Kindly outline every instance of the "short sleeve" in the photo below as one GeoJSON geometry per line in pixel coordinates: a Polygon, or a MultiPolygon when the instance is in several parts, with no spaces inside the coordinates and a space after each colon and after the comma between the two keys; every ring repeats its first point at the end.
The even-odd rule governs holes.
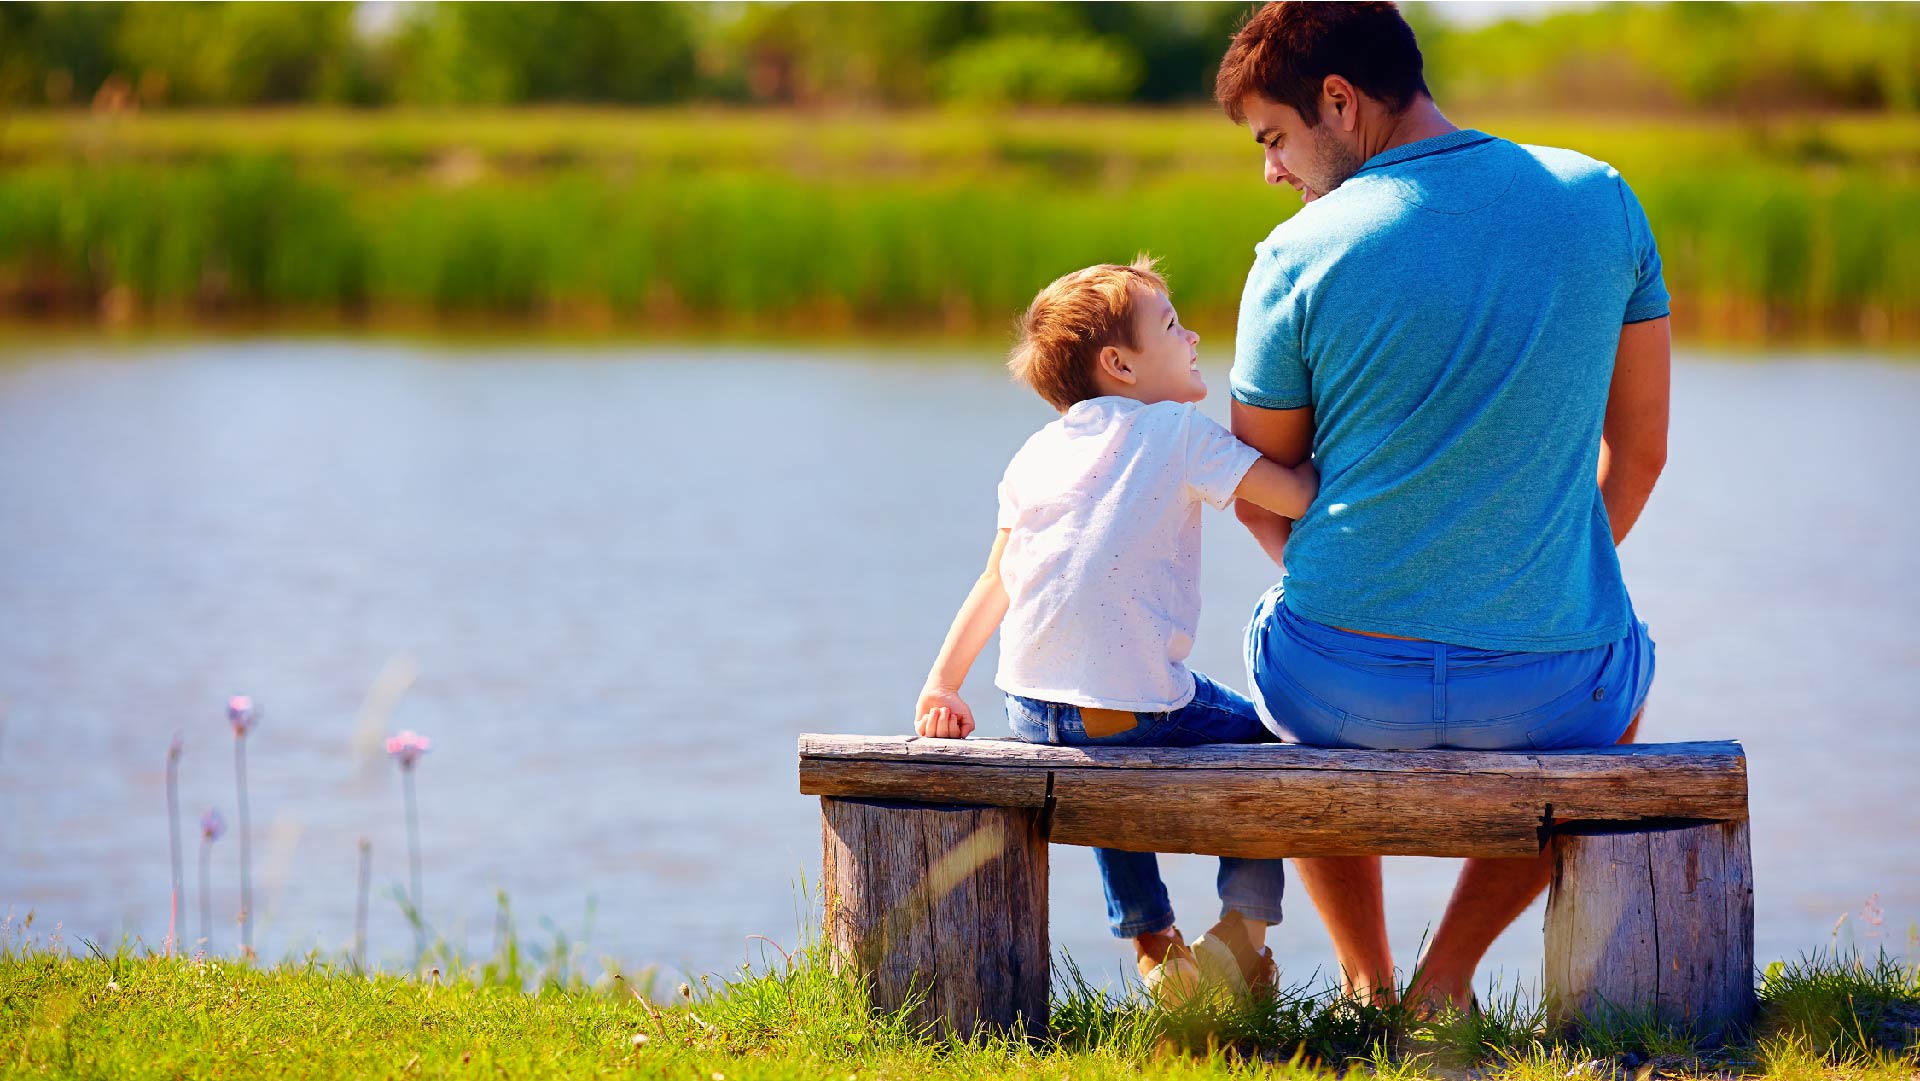
{"type": "Polygon", "coordinates": [[[1235,491],[1248,471],[1260,456],[1258,451],[1242,442],[1215,421],[1188,405],[1188,419],[1184,426],[1183,455],[1186,483],[1201,499],[1218,509],[1224,509],[1233,502],[1235,491]]]}
{"type": "Polygon", "coordinates": [[[1013,500],[1011,489],[1007,480],[1003,478],[997,489],[998,510],[996,529],[1011,529],[1018,521],[1018,510],[1013,500]]]}
{"type": "Polygon", "coordinates": [[[1271,250],[1264,245],[1259,248],[1244,289],[1238,317],[1235,360],[1229,380],[1234,399],[1251,406],[1270,409],[1298,409],[1312,404],[1310,375],[1301,346],[1302,295],[1271,250]]]}
{"type": "Polygon", "coordinates": [[[1631,257],[1634,264],[1634,286],[1623,317],[1623,323],[1643,322],[1670,315],[1670,298],[1663,278],[1661,258],[1649,223],[1639,202],[1624,180],[1616,177],[1626,214],[1631,257]]]}

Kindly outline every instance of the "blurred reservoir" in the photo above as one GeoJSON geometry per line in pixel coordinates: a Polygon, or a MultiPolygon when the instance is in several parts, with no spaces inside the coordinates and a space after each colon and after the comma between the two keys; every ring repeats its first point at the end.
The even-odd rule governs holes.
{"type": "MultiPolygon", "coordinates": [[[[161,942],[169,914],[163,761],[170,736],[183,732],[184,935],[198,934],[197,818],[210,805],[234,817],[232,751],[223,698],[249,692],[264,708],[249,750],[259,948],[264,958],[345,950],[352,938],[357,839],[372,840],[372,958],[403,965],[412,939],[389,892],[407,877],[398,771],[365,738],[411,727],[435,741],[418,774],[428,918],[470,956],[492,951],[495,891],[509,894],[524,936],[586,938],[583,960],[725,972],[751,955],[750,933],[794,941],[820,861],[817,806],[796,793],[794,737],[803,731],[901,732],[921,678],[992,537],[994,485],[1007,458],[1051,414],[980,351],[942,356],[817,351],[441,349],[382,344],[263,341],[175,346],[9,346],[0,366],[0,907],[65,940],[161,942]],[[419,672],[395,712],[355,737],[361,701],[389,664],[419,672]]],[[[1879,893],[1886,943],[1901,953],[1920,906],[1920,610],[1920,365],[1872,358],[1687,356],[1676,367],[1671,467],[1624,555],[1631,589],[1661,648],[1645,739],[1741,738],[1750,752],[1761,960],[1832,945],[1835,919],[1879,893]]],[[[1276,573],[1228,515],[1210,517],[1205,615],[1195,666],[1243,687],[1237,643],[1248,609],[1276,573]]],[[[1059,847],[1053,870],[1053,943],[1105,978],[1119,975],[1090,855],[1059,847]]],[[[1445,904],[1454,864],[1403,858],[1388,865],[1392,930],[1404,965],[1445,904]]],[[[1272,944],[1291,979],[1331,960],[1319,923],[1299,893],[1272,944]]],[[[1190,935],[1211,922],[1213,860],[1171,857],[1168,878],[1190,935]]],[[[236,950],[237,850],[232,832],[213,850],[214,950],[236,950]]],[[[1536,908],[1494,947],[1505,986],[1537,983],[1541,922],[1536,908]]],[[[988,651],[968,689],[989,734],[1002,734],[988,651]]],[[[1207,353],[1215,415],[1225,414],[1225,347],[1207,353]]]]}

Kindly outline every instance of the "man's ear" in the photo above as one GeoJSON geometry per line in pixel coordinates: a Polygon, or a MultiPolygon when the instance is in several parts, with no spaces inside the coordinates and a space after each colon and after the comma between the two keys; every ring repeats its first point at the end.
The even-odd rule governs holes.
{"type": "Polygon", "coordinates": [[[1132,386],[1137,380],[1137,375],[1132,370],[1128,361],[1115,346],[1109,345],[1101,349],[1096,359],[1097,370],[1107,377],[1125,386],[1132,386]]]}
{"type": "Polygon", "coordinates": [[[1343,131],[1352,132],[1357,124],[1359,95],[1351,83],[1340,75],[1328,75],[1323,82],[1323,96],[1322,119],[1326,123],[1328,112],[1332,114],[1332,122],[1343,131]]]}

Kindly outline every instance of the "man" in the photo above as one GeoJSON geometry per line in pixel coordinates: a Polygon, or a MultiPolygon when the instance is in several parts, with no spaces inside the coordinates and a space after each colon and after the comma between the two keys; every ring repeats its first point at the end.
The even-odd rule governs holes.
{"type": "MultiPolygon", "coordinates": [[[[1520,146],[1451,124],[1430,98],[1414,33],[1391,3],[1289,3],[1269,3],[1238,32],[1218,71],[1217,99],[1263,148],[1268,183],[1291,185],[1307,204],[1258,246],[1242,303],[1232,384],[1234,433],[1270,457],[1291,465],[1315,456],[1322,489],[1297,525],[1243,503],[1237,514],[1284,572],[1248,627],[1249,681],[1265,722],[1285,739],[1317,745],[1392,748],[1538,749],[1630,741],[1653,673],[1653,644],[1632,609],[1614,549],[1638,517],[1664,464],[1669,390],[1668,301],[1651,232],[1633,194],[1613,169],[1569,151],[1520,146]]],[[[1495,937],[1545,888],[1550,864],[1542,859],[1468,859],[1419,972],[1414,991],[1431,1007],[1468,1004],[1474,968],[1495,937]]],[[[1392,980],[1378,857],[1297,859],[1296,868],[1330,932],[1348,993],[1386,1000],[1392,980]]]]}

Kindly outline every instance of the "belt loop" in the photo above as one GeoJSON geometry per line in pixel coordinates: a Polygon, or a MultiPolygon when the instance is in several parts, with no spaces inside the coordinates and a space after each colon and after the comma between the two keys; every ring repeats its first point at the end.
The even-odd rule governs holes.
{"type": "Polygon", "coordinates": [[[1049,744],[1057,746],[1061,744],[1059,718],[1062,707],[1057,704],[1049,704],[1046,709],[1046,724],[1049,744]]]}
{"type": "Polygon", "coordinates": [[[1447,646],[1439,642],[1434,642],[1433,720],[1437,723],[1444,723],[1447,717],[1447,646]]]}

